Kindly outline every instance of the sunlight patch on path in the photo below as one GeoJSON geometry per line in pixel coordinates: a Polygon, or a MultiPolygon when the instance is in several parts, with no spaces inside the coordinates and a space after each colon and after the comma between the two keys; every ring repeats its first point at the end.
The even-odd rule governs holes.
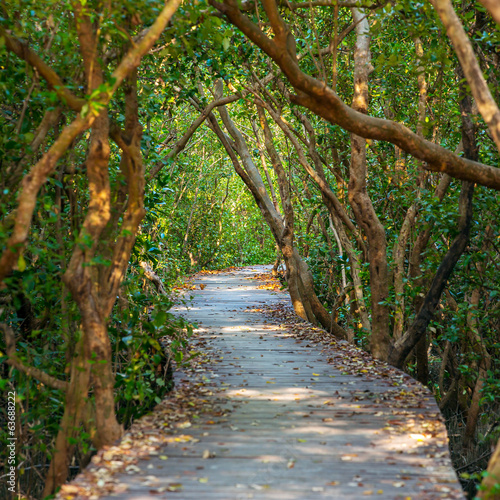
{"type": "Polygon", "coordinates": [[[206,285],[204,290],[195,290],[193,303],[176,309],[201,327],[196,332],[200,350],[210,357],[211,363],[191,374],[176,373],[179,388],[185,381],[205,391],[202,400],[214,407],[208,413],[194,412],[190,419],[166,426],[163,433],[161,417],[152,429],[160,443],[145,458],[137,461],[129,473],[115,473],[108,482],[115,483],[118,498],[125,500],[177,499],[182,500],[312,500],[323,499],[356,500],[369,497],[397,500],[464,499],[463,494],[451,465],[444,425],[436,416],[440,413],[430,392],[421,391],[417,397],[408,397],[416,387],[411,379],[400,372],[382,376],[365,368],[360,358],[360,373],[346,371],[342,366],[345,353],[324,354],[320,345],[295,338],[287,325],[276,324],[255,309],[255,304],[269,304],[283,299],[284,295],[259,287],[259,282],[247,280],[253,274],[263,272],[264,268],[258,267],[224,274],[200,276],[194,283],[206,285]]]}

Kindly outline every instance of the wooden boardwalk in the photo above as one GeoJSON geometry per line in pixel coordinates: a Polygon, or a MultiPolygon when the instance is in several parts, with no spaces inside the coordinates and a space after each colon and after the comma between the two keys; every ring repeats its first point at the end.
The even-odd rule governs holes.
{"type": "MultiPolygon", "coordinates": [[[[342,365],[343,351],[324,354],[320,345],[298,340],[261,313],[248,310],[284,299],[284,295],[258,288],[259,282],[245,279],[263,268],[246,269],[217,275],[203,275],[196,281],[207,286],[196,292],[192,307],[182,313],[200,324],[198,335],[205,351],[211,354],[214,363],[198,373],[207,403],[215,405],[212,410],[186,423],[162,427],[157,417],[145,442],[151,451],[138,460],[134,456],[134,441],[126,434],[123,447],[104,451],[74,485],[100,481],[107,484],[108,497],[135,500],[155,499],[212,500],[266,499],[285,500],[380,498],[385,499],[453,499],[464,498],[449,457],[444,426],[437,416],[439,412],[432,396],[404,374],[375,376],[361,366],[358,374],[334,368],[342,365]],[[124,460],[120,453],[129,455],[123,467],[115,466],[116,473],[109,472],[110,464],[124,460]],[[418,397],[411,394],[418,389],[418,397]]],[[[95,499],[107,496],[97,486],[91,493],[95,499]]],[[[69,485],[60,498],[76,498],[69,485]]],[[[193,376],[177,374],[178,381],[190,378],[193,385],[197,383],[193,376]]]]}

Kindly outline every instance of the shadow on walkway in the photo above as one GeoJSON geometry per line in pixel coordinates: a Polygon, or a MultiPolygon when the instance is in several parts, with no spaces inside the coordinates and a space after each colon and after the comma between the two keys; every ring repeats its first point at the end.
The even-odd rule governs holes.
{"type": "MultiPolygon", "coordinates": [[[[196,335],[204,351],[210,354],[212,364],[196,375],[177,373],[178,385],[185,383],[203,385],[207,403],[215,404],[215,409],[188,422],[155,434],[159,446],[151,446],[151,452],[121,473],[111,474],[102,480],[115,485],[113,498],[139,500],[167,498],[207,500],[273,499],[277,500],[348,499],[374,498],[423,500],[464,498],[449,457],[446,432],[432,394],[406,375],[391,369],[394,376],[374,376],[361,366],[358,374],[347,373],[341,369],[343,352],[337,350],[333,367],[319,345],[298,339],[291,334],[290,329],[251,309],[285,300],[285,294],[258,288],[260,282],[247,279],[264,270],[261,266],[221,274],[200,275],[196,282],[205,284],[204,290],[197,290],[189,307],[178,307],[176,311],[199,325],[196,335]]],[[[101,457],[88,473],[96,480],[99,468],[107,464],[101,457]]],[[[128,437],[126,449],[135,449],[128,437]]],[[[96,487],[95,498],[103,497],[96,487]]]]}

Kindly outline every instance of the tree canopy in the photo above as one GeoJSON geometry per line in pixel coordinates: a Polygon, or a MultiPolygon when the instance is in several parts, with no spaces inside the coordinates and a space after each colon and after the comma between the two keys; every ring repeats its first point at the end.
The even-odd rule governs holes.
{"type": "Polygon", "coordinates": [[[489,449],[498,439],[500,361],[499,242],[498,210],[500,127],[500,11],[494,1],[326,0],[295,2],[284,0],[130,2],[5,0],[0,9],[0,58],[2,101],[0,105],[0,309],[2,388],[16,392],[20,415],[18,453],[26,464],[43,464],[44,487],[28,470],[19,480],[24,492],[40,498],[53,493],[67,478],[72,459],[85,466],[95,449],[114,442],[130,422],[154,406],[171,387],[171,358],[181,364],[195,354],[188,350],[192,327],[169,313],[173,291],[193,271],[274,262],[298,316],[368,350],[374,357],[406,371],[432,389],[452,431],[454,462],[471,492],[492,455],[479,496],[498,499],[499,453],[489,449]]]}

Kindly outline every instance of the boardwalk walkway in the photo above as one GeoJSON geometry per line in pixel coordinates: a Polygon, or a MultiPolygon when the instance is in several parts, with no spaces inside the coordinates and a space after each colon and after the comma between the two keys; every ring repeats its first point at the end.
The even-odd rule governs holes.
{"type": "MultiPolygon", "coordinates": [[[[182,313],[200,324],[198,335],[206,341],[204,349],[216,360],[203,375],[207,401],[219,400],[218,410],[201,415],[190,424],[181,425],[146,456],[124,472],[113,475],[112,482],[119,486],[112,498],[139,500],[162,498],[189,500],[219,500],[260,499],[264,500],[361,499],[366,498],[426,500],[464,498],[451,465],[443,423],[437,418],[438,410],[432,396],[408,377],[390,370],[375,375],[361,366],[357,373],[343,371],[342,351],[321,352],[321,345],[298,340],[261,313],[250,310],[287,298],[284,294],[258,288],[259,282],[246,279],[263,270],[259,267],[215,275],[202,275],[196,282],[207,286],[196,292],[192,307],[182,313]]],[[[98,479],[99,462],[90,468],[98,479]]]]}

